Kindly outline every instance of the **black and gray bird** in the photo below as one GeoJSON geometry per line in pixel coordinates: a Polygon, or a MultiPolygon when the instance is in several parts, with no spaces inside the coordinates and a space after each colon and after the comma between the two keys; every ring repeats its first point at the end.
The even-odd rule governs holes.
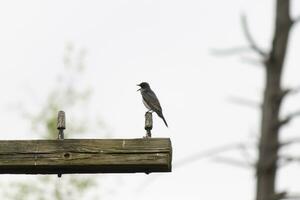
{"type": "Polygon", "coordinates": [[[141,87],[138,91],[140,91],[142,96],[143,102],[143,103],[145,106],[149,111],[150,112],[156,112],[159,117],[162,118],[166,126],[168,127],[168,125],[163,115],[161,106],[160,105],[159,101],[157,97],[153,91],[151,90],[150,86],[147,82],[143,82],[137,85],[141,87]]]}

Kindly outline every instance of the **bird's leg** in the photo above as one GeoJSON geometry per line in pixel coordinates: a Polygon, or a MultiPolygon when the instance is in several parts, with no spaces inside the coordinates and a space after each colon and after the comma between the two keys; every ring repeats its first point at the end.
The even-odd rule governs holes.
{"type": "Polygon", "coordinates": [[[147,139],[150,138],[151,138],[151,131],[149,130],[147,130],[146,136],[143,137],[147,139]]]}

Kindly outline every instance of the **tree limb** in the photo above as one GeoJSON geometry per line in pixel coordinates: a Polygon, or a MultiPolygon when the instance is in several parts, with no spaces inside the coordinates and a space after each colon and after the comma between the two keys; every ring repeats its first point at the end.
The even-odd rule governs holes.
{"type": "Polygon", "coordinates": [[[297,138],[294,138],[287,140],[286,141],[281,143],[280,145],[281,147],[286,146],[297,143],[300,143],[300,137],[295,137],[297,138]]]}
{"type": "Polygon", "coordinates": [[[265,58],[267,57],[267,53],[266,53],[259,47],[258,46],[254,40],[251,34],[250,33],[248,25],[246,16],[244,14],[241,16],[241,20],[242,26],[245,36],[249,43],[251,48],[260,55],[264,57],[265,58]]]}
{"type": "Polygon", "coordinates": [[[287,199],[300,200],[300,194],[287,194],[286,196],[281,199],[287,199]]]}
{"type": "Polygon", "coordinates": [[[288,164],[292,163],[293,162],[300,162],[300,157],[288,155],[280,155],[279,157],[279,161],[281,161],[281,162],[278,167],[282,167],[287,165],[288,164]]]}
{"type": "Polygon", "coordinates": [[[291,194],[286,191],[282,191],[282,192],[277,193],[273,195],[271,199],[274,200],[290,199],[296,200],[297,199],[299,200],[300,198],[300,194],[291,194]]]}
{"type": "Polygon", "coordinates": [[[286,191],[282,191],[284,192],[280,192],[275,194],[270,198],[273,200],[279,200],[283,199],[287,196],[287,192],[286,191]]]}
{"type": "Polygon", "coordinates": [[[288,95],[291,95],[296,94],[300,92],[300,87],[294,87],[296,88],[291,88],[281,89],[281,91],[279,93],[278,98],[280,101],[280,103],[283,99],[284,98],[288,95]]]}
{"type": "Polygon", "coordinates": [[[235,47],[223,49],[211,49],[210,51],[213,55],[222,56],[229,56],[245,52],[247,52],[251,51],[251,48],[250,48],[246,46],[242,46],[238,47],[235,47]]]}
{"type": "Polygon", "coordinates": [[[297,87],[296,87],[292,89],[287,89],[283,90],[284,94],[284,95],[288,95],[297,94],[300,92],[300,86],[299,86],[297,87]]]}
{"type": "Polygon", "coordinates": [[[245,145],[241,144],[240,146],[240,150],[241,154],[243,157],[244,159],[245,157],[245,162],[250,166],[254,167],[255,165],[255,161],[252,160],[254,160],[251,156],[247,150],[247,147],[245,145]]]}
{"type": "Polygon", "coordinates": [[[214,148],[204,151],[193,154],[184,158],[183,159],[173,163],[173,168],[177,168],[199,160],[222,153],[226,152],[227,151],[239,149],[241,145],[244,145],[246,149],[246,147],[250,147],[250,144],[238,143],[232,143],[234,144],[230,144],[219,147],[214,148]]]}
{"type": "Polygon", "coordinates": [[[245,63],[261,67],[261,66],[265,66],[263,65],[264,63],[264,61],[255,59],[254,58],[244,57],[245,56],[241,57],[241,61],[245,63]]]}
{"type": "Polygon", "coordinates": [[[299,156],[297,157],[298,156],[284,155],[280,155],[279,158],[286,161],[291,162],[297,161],[298,163],[300,161],[300,157],[299,156]]]}
{"type": "Polygon", "coordinates": [[[229,101],[235,104],[245,106],[252,108],[258,109],[256,108],[261,108],[261,104],[253,100],[247,99],[242,97],[232,96],[228,98],[229,101]]]}
{"type": "Polygon", "coordinates": [[[279,122],[279,127],[280,127],[287,124],[292,120],[295,118],[300,116],[300,110],[297,111],[292,113],[288,115],[283,119],[279,122]]]}
{"type": "Polygon", "coordinates": [[[235,159],[226,157],[217,156],[212,159],[218,162],[221,162],[232,165],[232,166],[236,166],[237,167],[249,169],[250,168],[252,168],[256,165],[246,163],[240,160],[235,159]]]}
{"type": "Polygon", "coordinates": [[[293,21],[293,24],[295,24],[299,22],[300,22],[300,16],[296,17],[293,21]]]}

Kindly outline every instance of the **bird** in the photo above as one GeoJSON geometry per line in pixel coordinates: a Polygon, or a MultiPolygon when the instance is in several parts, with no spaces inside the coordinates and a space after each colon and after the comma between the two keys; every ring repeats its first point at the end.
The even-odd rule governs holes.
{"type": "Polygon", "coordinates": [[[143,102],[143,103],[148,110],[148,112],[153,112],[157,113],[157,114],[164,122],[167,128],[168,126],[168,125],[163,115],[161,106],[157,97],[150,87],[149,83],[145,82],[143,82],[139,84],[136,85],[142,87],[136,91],[140,91],[142,96],[143,102]]]}

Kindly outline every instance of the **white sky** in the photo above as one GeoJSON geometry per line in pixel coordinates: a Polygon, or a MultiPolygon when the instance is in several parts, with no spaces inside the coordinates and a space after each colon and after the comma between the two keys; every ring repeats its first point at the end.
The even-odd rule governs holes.
{"type": "MultiPolygon", "coordinates": [[[[35,134],[29,135],[29,127],[16,111],[12,112],[12,106],[23,101],[29,108],[45,99],[63,65],[62,59],[66,43],[72,42],[77,50],[83,48],[87,50],[86,63],[88,72],[82,81],[93,88],[94,94],[90,108],[105,120],[116,138],[131,138],[142,137],[144,133],[143,126],[145,109],[141,102],[140,94],[136,92],[136,84],[142,81],[148,81],[159,98],[170,128],[166,128],[161,120],[155,116],[153,135],[157,137],[171,137],[173,148],[173,162],[179,161],[189,155],[222,145],[242,141],[254,141],[259,125],[259,112],[230,103],[229,97],[238,96],[259,101],[263,86],[263,72],[260,67],[243,63],[239,56],[219,57],[211,54],[211,50],[246,45],[240,22],[240,15],[244,12],[248,17],[250,29],[260,46],[268,49],[272,37],[274,1],[219,0],[201,1],[197,0],[177,1],[172,0],[158,1],[151,0],[119,1],[54,1],[0,1],[0,90],[2,94],[0,101],[1,139],[21,139],[36,138],[35,134]]],[[[98,191],[104,195],[105,199],[183,199],[254,199],[254,172],[204,159],[179,168],[174,168],[172,174],[152,175],[137,174],[105,176],[98,191]],[[111,195],[112,187],[115,193],[111,195]]],[[[284,77],[284,86],[300,86],[299,73],[300,29],[298,25],[292,30],[284,77]]],[[[281,171],[278,188],[300,191],[296,165],[281,171]]],[[[300,107],[299,96],[289,100],[284,106],[283,114],[300,107]]],[[[284,130],[284,137],[297,136],[297,120],[284,130]]],[[[300,15],[300,2],[294,0],[292,6],[292,16],[300,15]]],[[[253,54],[243,54],[243,57],[258,58],[253,54]]],[[[99,138],[96,131],[91,137],[99,138]]]]}

